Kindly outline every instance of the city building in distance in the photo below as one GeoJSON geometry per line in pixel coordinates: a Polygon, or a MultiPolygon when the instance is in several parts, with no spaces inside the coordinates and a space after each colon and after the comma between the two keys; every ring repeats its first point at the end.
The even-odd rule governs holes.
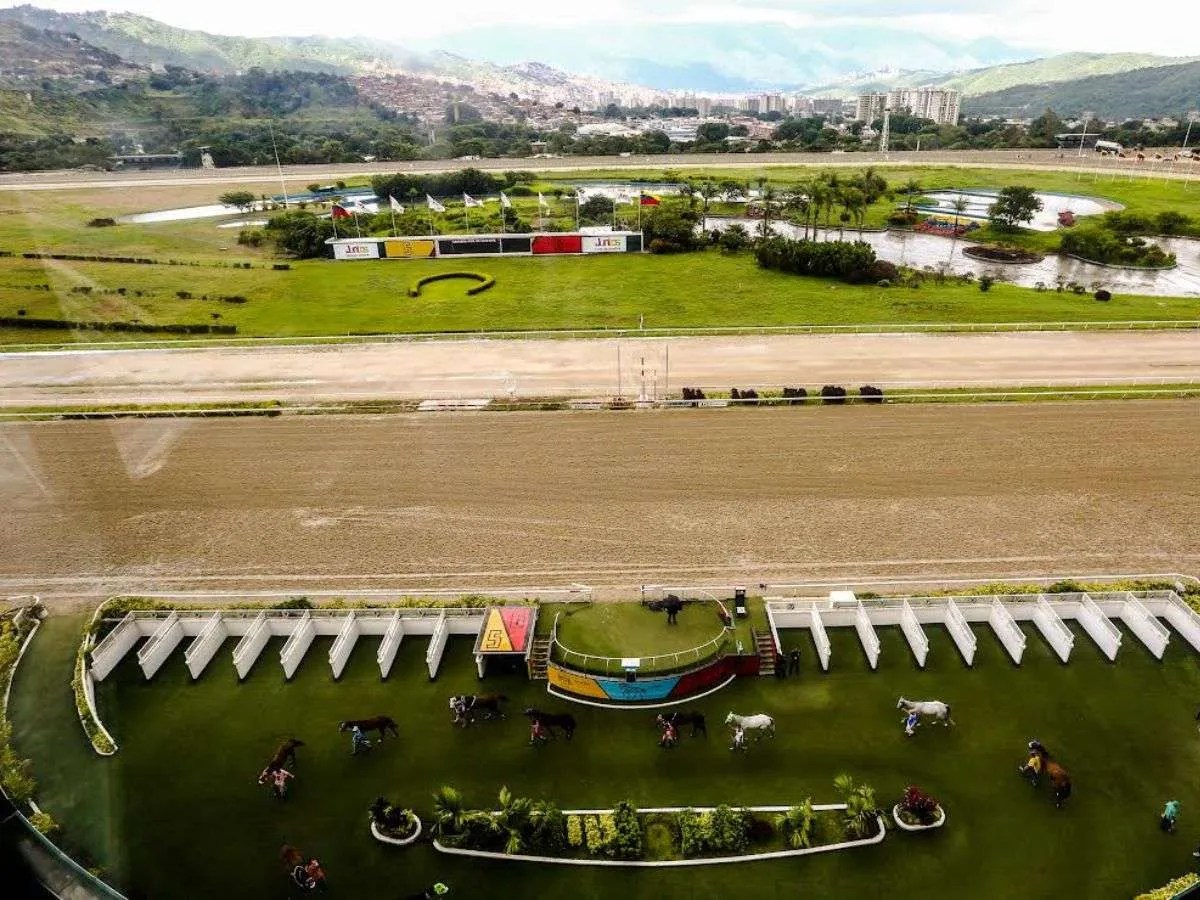
{"type": "Polygon", "coordinates": [[[958,125],[960,94],[955,90],[947,90],[928,86],[914,89],[900,89],[887,92],[876,92],[860,95],[857,100],[854,118],[859,121],[870,122],[882,118],[885,109],[893,111],[906,111],[914,116],[931,120],[940,125],[958,125]]]}

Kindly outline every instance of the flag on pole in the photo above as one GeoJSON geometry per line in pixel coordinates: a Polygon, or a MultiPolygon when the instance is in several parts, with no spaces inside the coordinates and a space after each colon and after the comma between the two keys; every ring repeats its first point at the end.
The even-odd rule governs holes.
{"type": "Polygon", "coordinates": [[[538,194],[538,200],[539,210],[549,210],[549,203],[545,199],[542,193],[540,191],[538,194]]]}
{"type": "Polygon", "coordinates": [[[447,210],[444,205],[427,194],[427,204],[430,211],[443,213],[447,210]]]}
{"type": "Polygon", "coordinates": [[[344,207],[338,204],[333,204],[331,208],[331,219],[347,218],[351,218],[351,213],[344,207]]]}
{"type": "Polygon", "coordinates": [[[389,194],[389,201],[392,212],[402,214],[406,212],[405,207],[401,204],[393,197],[389,194]]]}
{"type": "Polygon", "coordinates": [[[512,205],[511,201],[507,195],[502,191],[500,193],[500,204],[503,209],[511,209],[512,205]]]}
{"type": "Polygon", "coordinates": [[[640,205],[645,206],[656,206],[660,205],[661,200],[657,197],[646,193],[640,193],[640,205]]]}
{"type": "Polygon", "coordinates": [[[479,208],[484,206],[483,202],[475,199],[464,192],[463,195],[463,199],[464,207],[469,208],[479,208]]]}

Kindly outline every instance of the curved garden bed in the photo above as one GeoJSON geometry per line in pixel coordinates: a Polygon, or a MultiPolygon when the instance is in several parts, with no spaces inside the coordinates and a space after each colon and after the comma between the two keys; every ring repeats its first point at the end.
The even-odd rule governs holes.
{"type": "Polygon", "coordinates": [[[495,285],[495,277],[484,273],[465,271],[453,271],[432,274],[418,279],[408,288],[408,296],[413,297],[419,297],[423,288],[433,282],[450,279],[466,279],[479,282],[466,290],[466,295],[471,296],[484,292],[495,285]]]}
{"type": "Polygon", "coordinates": [[[912,824],[905,822],[901,815],[902,809],[901,804],[896,804],[892,810],[892,817],[897,827],[908,832],[915,832],[931,830],[939,828],[945,824],[946,818],[945,810],[939,807],[937,813],[936,819],[932,822],[928,824],[912,824]]]}
{"type": "Polygon", "coordinates": [[[77,713],[82,727],[96,753],[102,756],[112,756],[117,752],[118,746],[114,738],[101,721],[95,701],[94,682],[87,666],[87,654],[95,644],[96,636],[96,625],[107,604],[102,603],[98,606],[89,623],[76,655],[72,686],[75,699],[77,713]]]}
{"type": "Polygon", "coordinates": [[[1041,262],[1045,256],[1022,248],[1016,247],[979,244],[973,244],[963,248],[963,254],[974,259],[1005,264],[1027,264],[1041,262]]]}
{"type": "Polygon", "coordinates": [[[1169,265],[1157,266],[1145,266],[1109,263],[1099,261],[1075,254],[1063,252],[1060,255],[1082,262],[1108,269],[1131,271],[1153,272],[1168,271],[1178,268],[1178,262],[1173,262],[1169,265]]]}
{"type": "Polygon", "coordinates": [[[413,816],[415,827],[410,835],[403,837],[395,837],[388,834],[374,822],[370,822],[370,829],[373,837],[380,842],[396,846],[409,846],[419,839],[422,833],[422,823],[419,817],[413,816]]]}

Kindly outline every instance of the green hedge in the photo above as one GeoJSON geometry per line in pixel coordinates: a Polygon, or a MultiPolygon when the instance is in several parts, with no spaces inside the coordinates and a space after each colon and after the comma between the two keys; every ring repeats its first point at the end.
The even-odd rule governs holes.
{"type": "Polygon", "coordinates": [[[200,324],[155,324],[115,321],[110,322],[39,318],[19,316],[2,316],[0,320],[0,327],[59,330],[79,330],[148,333],[191,334],[211,334],[230,335],[237,333],[236,325],[200,324]]]}
{"type": "Polygon", "coordinates": [[[481,283],[467,289],[466,294],[472,296],[483,292],[494,286],[496,280],[493,276],[483,273],[464,271],[454,271],[439,273],[422,277],[413,283],[408,290],[408,295],[415,298],[420,296],[422,288],[428,284],[441,280],[456,278],[467,278],[481,283]]]}

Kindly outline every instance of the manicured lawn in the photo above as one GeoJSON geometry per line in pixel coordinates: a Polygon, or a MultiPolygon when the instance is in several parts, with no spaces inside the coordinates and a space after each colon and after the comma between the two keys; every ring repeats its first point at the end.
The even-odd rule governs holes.
{"type": "MultiPolygon", "coordinates": [[[[1022,667],[1014,667],[985,627],[974,669],[965,669],[945,631],[932,628],[929,668],[918,671],[898,629],[883,629],[880,671],[869,671],[852,629],[832,629],[833,669],[821,675],[806,633],[797,633],[805,664],[798,679],[745,679],[696,704],[709,718],[711,735],[662,752],[647,713],[570,707],[580,724],[575,740],[531,750],[520,716],[463,731],[449,727],[445,696],[478,688],[467,639],[452,640],[439,681],[430,685],[424,670],[424,640],[406,639],[389,680],[378,680],[372,640],[362,640],[340,682],[332,682],[325,661],[329,640],[316,641],[292,683],[285,683],[277,666],[278,640],[268,646],[247,681],[238,685],[225,648],[198,682],[191,683],[178,650],[154,681],[145,683],[132,655],[100,689],[102,712],[122,747],[111,761],[88,756],[66,686],[78,619],[50,619],[16,681],[13,712],[19,749],[33,756],[43,805],[124,885],[143,897],[286,897],[286,876],[276,854],[286,840],[320,856],[339,895],[402,896],[440,877],[461,896],[698,897],[894,896],[919,898],[1126,897],[1189,869],[1200,790],[1194,776],[1200,757],[1193,715],[1200,677],[1195,655],[1176,638],[1159,664],[1127,633],[1117,664],[1108,664],[1083,633],[1069,665],[1060,665],[1034,632],[1022,667]],[[949,825],[934,835],[890,834],[880,847],[808,859],[684,871],[630,872],[465,862],[438,855],[428,846],[387,848],[368,838],[365,809],[381,792],[429,817],[429,792],[445,782],[462,788],[471,804],[489,805],[500,785],[570,806],[606,805],[625,797],[643,805],[831,801],[833,777],[844,770],[876,786],[880,803],[890,805],[908,783],[920,784],[946,804],[949,825]],[[1073,774],[1076,791],[1064,811],[1015,775],[1027,739],[1045,742],[1073,774]],[[280,804],[253,780],[278,740],[291,734],[304,739],[292,797],[280,804]],[[343,717],[389,713],[400,721],[401,737],[355,759],[334,724],[343,717]],[[780,735],[732,756],[719,723],[729,709],[776,715],[780,735]],[[951,701],[956,728],[923,726],[912,740],[904,738],[894,704],[898,695],[951,701]],[[1182,802],[1181,830],[1170,837],[1157,830],[1157,813],[1171,796],[1182,802]]],[[[515,674],[488,677],[483,686],[508,694],[513,712],[528,704],[557,710],[568,705],[515,674]]]]}

